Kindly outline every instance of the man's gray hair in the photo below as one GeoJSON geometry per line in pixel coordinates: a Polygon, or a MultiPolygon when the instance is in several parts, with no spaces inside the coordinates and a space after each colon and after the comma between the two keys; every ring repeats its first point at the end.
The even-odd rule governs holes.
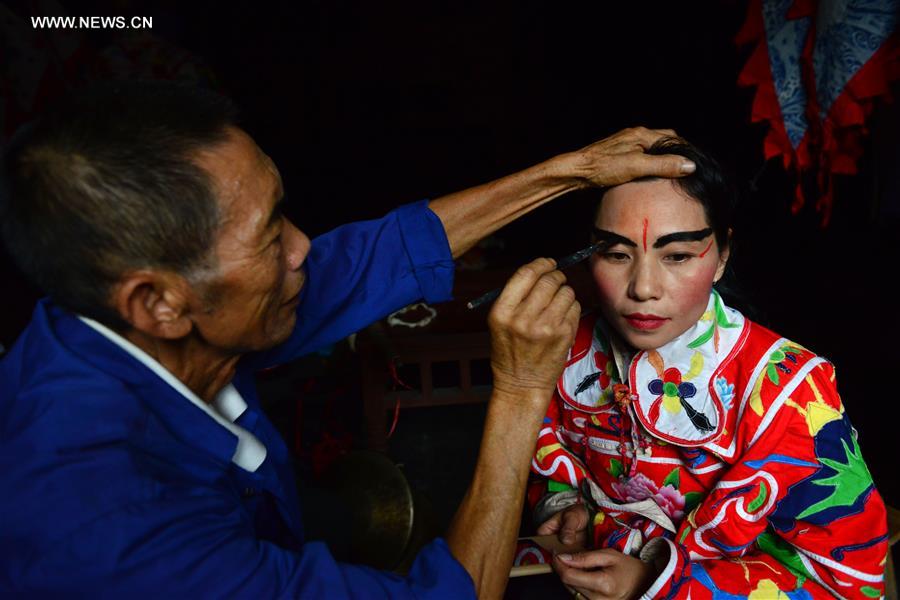
{"type": "Polygon", "coordinates": [[[218,207],[210,176],[192,161],[199,151],[225,141],[228,127],[235,124],[236,111],[230,100],[210,91],[173,83],[125,82],[91,88],[65,101],[13,139],[3,158],[1,211],[3,240],[17,265],[59,305],[120,330],[127,326],[110,304],[111,291],[126,272],[143,268],[165,268],[186,276],[209,266],[219,221],[218,207]]]}

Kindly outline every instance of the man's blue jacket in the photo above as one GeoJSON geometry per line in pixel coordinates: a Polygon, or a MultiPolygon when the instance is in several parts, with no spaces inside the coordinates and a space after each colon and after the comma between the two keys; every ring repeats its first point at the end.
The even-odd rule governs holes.
{"type": "Polygon", "coordinates": [[[314,240],[307,262],[308,278],[298,310],[297,326],[290,339],[276,349],[243,358],[232,383],[249,406],[236,422],[266,446],[266,460],[252,473],[232,463],[238,438],[125,351],[72,314],[45,300],[39,303],[31,321],[0,366],[0,596],[260,598],[426,597],[457,598],[474,596],[472,580],[439,539],[422,550],[407,578],[334,561],[324,544],[304,541],[295,482],[286,445],[261,410],[254,386],[254,372],[330,344],[421,297],[433,302],[450,298],[454,265],[441,222],[424,202],[401,207],[381,219],[344,226],[314,240]]]}

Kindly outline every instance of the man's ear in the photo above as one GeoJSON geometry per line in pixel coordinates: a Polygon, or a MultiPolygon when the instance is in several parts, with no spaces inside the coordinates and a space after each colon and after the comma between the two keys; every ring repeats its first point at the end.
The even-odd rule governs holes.
{"type": "Polygon", "coordinates": [[[190,316],[190,286],[184,278],[174,273],[148,269],[126,272],[114,290],[112,300],[114,306],[122,319],[129,323],[133,328],[155,338],[172,339],[181,338],[189,334],[193,326],[190,316]]]}
{"type": "Polygon", "coordinates": [[[718,282],[724,274],[730,254],[731,241],[732,237],[732,229],[729,228],[728,232],[727,241],[725,247],[719,249],[719,263],[715,275],[714,282],[718,282]]]}

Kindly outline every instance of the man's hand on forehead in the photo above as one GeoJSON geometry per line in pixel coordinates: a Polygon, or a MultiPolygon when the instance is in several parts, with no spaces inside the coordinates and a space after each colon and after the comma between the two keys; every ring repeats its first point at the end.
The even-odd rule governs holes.
{"type": "Polygon", "coordinates": [[[678,155],[650,155],[644,152],[660,139],[678,136],[673,130],[667,129],[654,130],[640,127],[623,130],[605,139],[590,145],[572,154],[572,160],[578,161],[576,171],[580,173],[585,187],[605,187],[617,185],[637,178],[653,176],[670,178],[681,177],[692,173],[697,167],[691,160],[678,155]]]}

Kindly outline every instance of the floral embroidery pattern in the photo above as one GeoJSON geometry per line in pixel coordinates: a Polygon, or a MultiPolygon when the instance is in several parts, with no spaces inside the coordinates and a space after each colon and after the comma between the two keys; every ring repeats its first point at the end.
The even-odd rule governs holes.
{"type": "Polygon", "coordinates": [[[697,391],[695,386],[691,383],[683,381],[680,371],[676,368],[670,368],[665,370],[661,379],[653,379],[648,386],[648,390],[659,397],[651,405],[648,416],[654,424],[658,420],[661,406],[665,407],[670,413],[678,413],[683,407],[690,421],[698,430],[708,432],[714,429],[706,416],[697,411],[686,402],[687,398],[695,397],[697,391]]]}
{"type": "Polygon", "coordinates": [[[615,493],[625,502],[634,502],[646,499],[651,497],[673,521],[678,522],[684,516],[685,498],[673,483],[667,483],[660,487],[641,472],[625,481],[611,483],[615,493]]]}
{"type": "Polygon", "coordinates": [[[593,359],[598,371],[587,375],[581,380],[575,389],[573,395],[576,396],[592,388],[595,384],[599,384],[600,395],[596,406],[602,406],[609,403],[611,399],[610,385],[612,380],[616,375],[616,369],[615,362],[605,353],[601,351],[595,351],[593,359]]]}
{"type": "Polygon", "coordinates": [[[734,384],[729,384],[727,380],[723,377],[720,377],[715,380],[715,389],[726,411],[731,409],[732,403],[734,396],[734,384]]]}
{"type": "Polygon", "coordinates": [[[762,416],[763,412],[762,401],[760,393],[764,380],[768,379],[773,385],[779,385],[780,381],[779,373],[792,374],[791,366],[797,364],[797,355],[802,354],[806,349],[791,342],[786,342],[772,352],[767,360],[767,364],[764,370],[765,375],[758,378],[751,393],[749,401],[750,406],[757,415],[762,416]]]}
{"type": "Polygon", "coordinates": [[[776,350],[770,355],[766,369],[766,374],[770,381],[778,386],[780,377],[779,371],[791,375],[792,371],[784,362],[789,361],[795,364],[797,363],[796,355],[802,352],[802,348],[797,347],[789,343],[786,343],[776,350]]]}

